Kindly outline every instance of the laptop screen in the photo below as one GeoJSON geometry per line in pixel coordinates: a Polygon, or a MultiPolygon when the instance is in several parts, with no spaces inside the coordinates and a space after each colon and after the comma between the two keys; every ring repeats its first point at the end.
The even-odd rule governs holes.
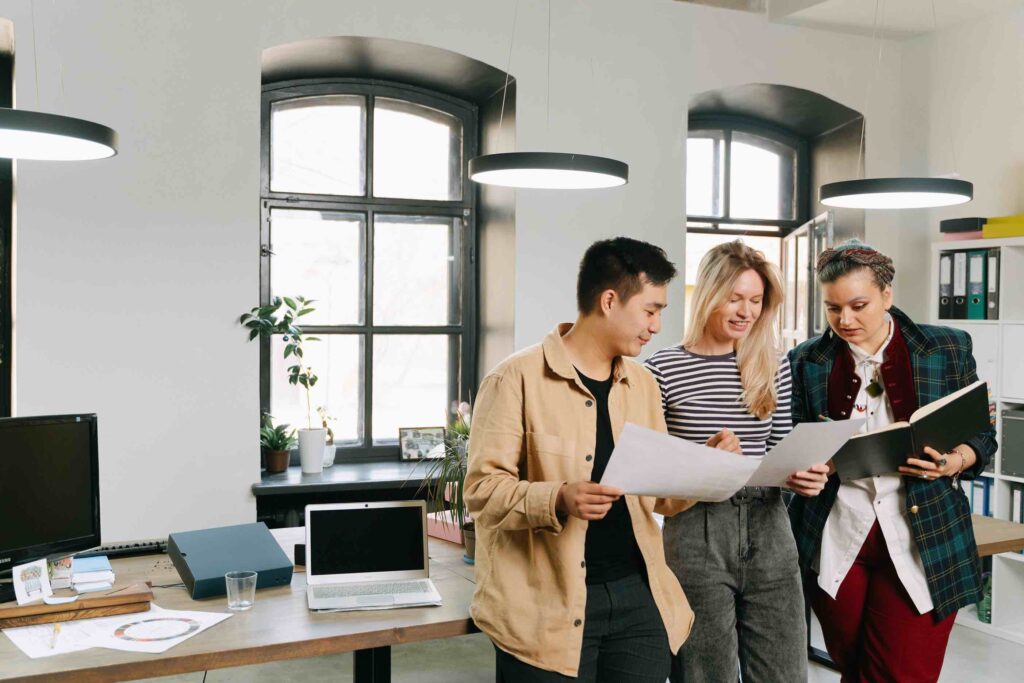
{"type": "Polygon", "coordinates": [[[307,550],[310,554],[307,570],[315,575],[347,574],[401,571],[419,571],[425,569],[422,506],[404,506],[400,507],[374,507],[310,511],[309,530],[310,538],[307,550]]]}

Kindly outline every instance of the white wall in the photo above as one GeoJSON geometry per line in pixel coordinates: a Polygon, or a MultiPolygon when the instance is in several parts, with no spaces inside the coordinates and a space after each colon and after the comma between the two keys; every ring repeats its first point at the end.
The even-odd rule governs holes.
{"type": "MultiPolygon", "coordinates": [[[[247,342],[235,318],[256,302],[258,277],[259,59],[263,47],[324,35],[367,35],[414,41],[451,49],[505,69],[513,3],[490,0],[349,0],[345,2],[93,0],[87,3],[36,3],[41,108],[94,119],[119,130],[122,153],[112,160],[79,164],[18,164],[17,401],[20,415],[91,410],[100,413],[104,539],[110,541],[163,535],[170,531],[253,520],[256,506],[248,488],[257,480],[258,348],[247,342]],[[60,65],[64,65],[64,97],[59,96],[60,65]]],[[[546,98],[546,3],[522,0],[511,69],[518,79],[517,130],[519,150],[552,149],[607,154],[630,162],[631,184],[615,191],[567,194],[520,192],[517,199],[516,346],[534,343],[557,322],[573,318],[575,272],[582,251],[595,239],[622,233],[661,244],[677,264],[683,264],[683,186],[687,102],[702,90],[756,81],[780,83],[814,90],[867,114],[871,125],[868,165],[871,173],[895,172],[900,162],[899,50],[891,48],[870,102],[864,103],[876,48],[868,39],[768,24],[763,18],[662,0],[555,2],[553,13],[550,110],[546,98]]],[[[13,19],[18,36],[18,105],[35,107],[28,2],[0,1],[0,15],[13,19]]],[[[682,331],[680,283],[657,346],[675,343],[682,331]]]]}
{"type": "MultiPolygon", "coordinates": [[[[903,172],[930,175],[956,172],[974,184],[974,201],[961,206],[922,212],[907,212],[900,224],[902,253],[924,255],[928,245],[939,238],[938,223],[941,219],[968,216],[993,216],[1024,213],[1024,38],[1024,4],[1015,10],[996,14],[907,42],[904,47],[903,172]]],[[[898,271],[905,272],[897,300],[911,302],[905,308],[922,319],[933,317],[927,308],[929,263],[927,258],[906,258],[897,262],[898,271]]]]}

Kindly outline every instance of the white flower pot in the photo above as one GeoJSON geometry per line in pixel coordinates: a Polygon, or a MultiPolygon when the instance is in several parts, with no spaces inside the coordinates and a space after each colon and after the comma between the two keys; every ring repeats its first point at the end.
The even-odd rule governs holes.
{"type": "Polygon", "coordinates": [[[298,429],[298,435],[301,470],[303,474],[317,474],[322,473],[327,430],[319,427],[319,429],[298,429]]]}

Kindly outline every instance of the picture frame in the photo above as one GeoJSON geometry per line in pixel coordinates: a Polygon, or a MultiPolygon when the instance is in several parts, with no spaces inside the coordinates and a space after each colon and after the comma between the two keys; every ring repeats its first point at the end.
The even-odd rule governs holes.
{"type": "Polygon", "coordinates": [[[406,461],[443,458],[444,453],[446,430],[445,426],[431,426],[429,427],[408,427],[399,429],[399,444],[401,456],[401,460],[406,461]]]}

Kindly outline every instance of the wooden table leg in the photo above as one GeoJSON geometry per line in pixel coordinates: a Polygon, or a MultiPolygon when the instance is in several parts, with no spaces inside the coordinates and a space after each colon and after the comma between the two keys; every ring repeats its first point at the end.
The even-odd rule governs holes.
{"type": "Polygon", "coordinates": [[[368,649],[354,651],[353,674],[354,683],[391,683],[391,672],[390,645],[368,649]]]}

